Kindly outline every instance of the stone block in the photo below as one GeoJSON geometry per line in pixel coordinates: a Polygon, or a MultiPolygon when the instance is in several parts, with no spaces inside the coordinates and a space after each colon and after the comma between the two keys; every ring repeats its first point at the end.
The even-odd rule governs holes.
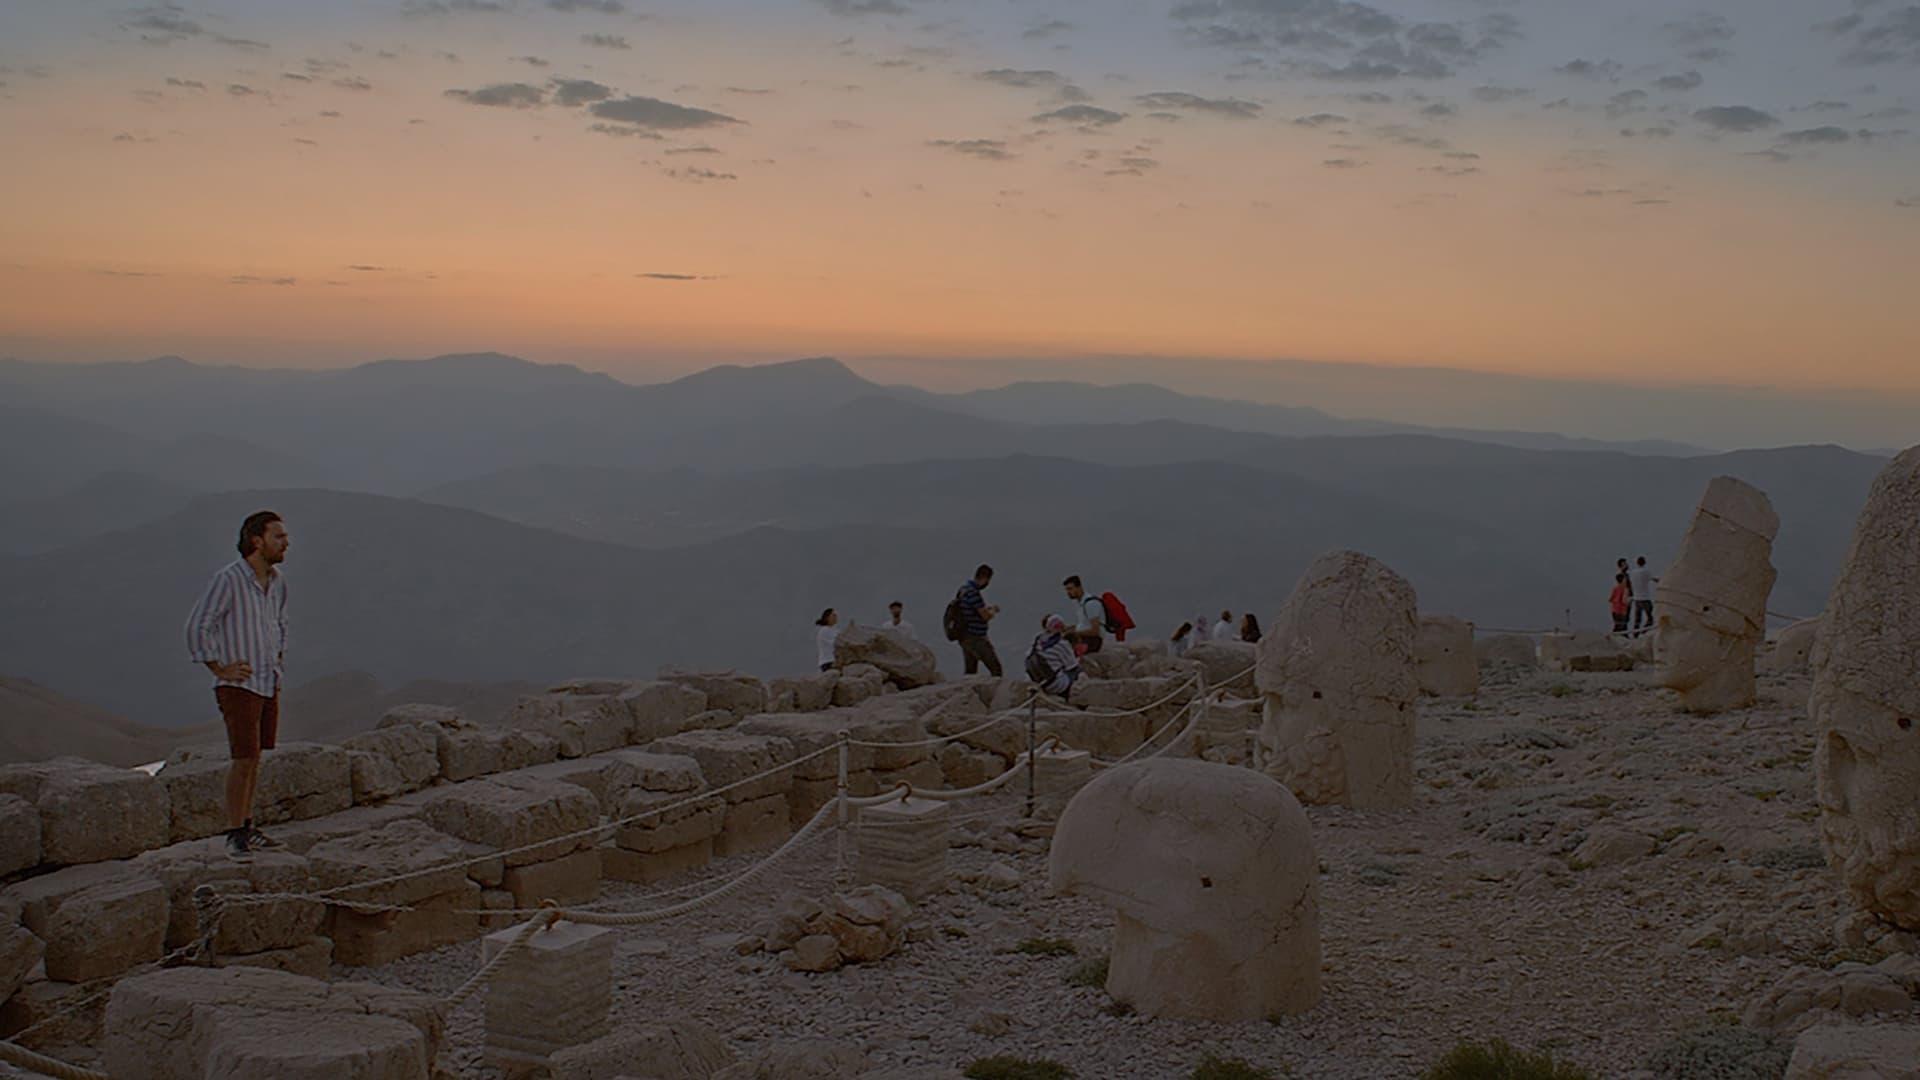
{"type": "Polygon", "coordinates": [[[633,685],[619,696],[630,716],[630,741],[637,746],[702,726],[696,719],[709,710],[706,692],[694,687],[668,682],[648,682],[633,685]]]}
{"type": "Polygon", "coordinates": [[[482,917],[483,930],[492,931],[513,924],[516,920],[512,912],[518,908],[514,894],[504,889],[487,889],[482,892],[482,908],[491,913],[482,917]]]}
{"type": "Polygon", "coordinates": [[[945,788],[954,789],[972,787],[996,777],[1007,768],[1008,762],[996,753],[977,749],[957,742],[948,744],[941,750],[939,760],[945,788]]]}
{"type": "MultiPolygon", "coordinates": [[[[837,777],[839,756],[836,748],[842,731],[852,736],[855,728],[863,726],[861,715],[854,710],[835,709],[830,711],[810,713],[765,714],[748,717],[734,729],[740,733],[781,738],[791,744],[794,757],[826,749],[830,751],[796,765],[793,772],[795,778],[803,780],[832,780],[837,777]]],[[[874,752],[868,748],[850,745],[848,749],[849,769],[857,772],[874,768],[874,752]]]]}
{"type": "Polygon", "coordinates": [[[436,740],[443,778],[457,782],[496,773],[552,762],[560,756],[560,740],[534,731],[492,728],[474,728],[459,730],[441,730],[436,740]]]}
{"type": "Polygon", "coordinates": [[[424,808],[426,820],[444,833],[500,853],[508,866],[548,861],[580,849],[594,847],[600,838],[590,831],[600,822],[599,804],[589,792],[573,785],[526,779],[507,783],[483,779],[436,790],[424,808]]]}
{"type": "Polygon", "coordinates": [[[619,811],[621,820],[632,819],[615,833],[614,842],[620,846],[638,852],[664,851],[698,841],[711,839],[721,830],[727,807],[725,800],[717,796],[692,800],[686,793],[632,791],[619,811]]]}
{"type": "Polygon", "coordinates": [[[912,689],[939,683],[941,679],[935,654],[930,647],[902,634],[884,632],[876,628],[853,624],[842,628],[835,642],[833,659],[842,670],[861,663],[880,669],[886,680],[903,689],[912,689]]]}
{"type": "Polygon", "coordinates": [[[1416,678],[1422,695],[1441,697],[1468,697],[1477,693],[1479,686],[1479,672],[1474,650],[1474,628],[1472,623],[1451,616],[1421,615],[1415,645],[1416,678]]]}
{"type": "Polygon", "coordinates": [[[581,788],[593,796],[601,814],[612,815],[616,813],[630,790],[639,783],[639,768],[626,756],[636,752],[623,749],[581,758],[569,759],[494,775],[493,781],[512,785],[522,780],[568,784],[581,788]]]}
{"type": "Polygon", "coordinates": [[[601,848],[603,878],[637,884],[650,885],[708,866],[713,856],[713,840],[708,838],[676,847],[654,851],[637,851],[610,845],[601,848]]]}
{"type": "Polygon", "coordinates": [[[778,678],[769,683],[769,709],[774,712],[807,712],[825,709],[833,704],[833,692],[838,679],[838,672],[831,671],[797,678],[778,678]]]}
{"type": "Polygon", "coordinates": [[[156,779],[136,770],[114,768],[75,758],[0,767],[0,794],[13,795],[34,805],[39,815],[40,861],[58,865],[74,865],[128,857],[167,843],[169,813],[168,792],[156,779]]]}
{"type": "Polygon", "coordinates": [[[432,728],[458,729],[469,726],[462,714],[456,707],[421,703],[408,703],[390,707],[375,724],[377,729],[416,725],[432,728]]]}
{"type": "Polygon", "coordinates": [[[349,753],[355,803],[365,803],[387,799],[423,788],[439,777],[438,735],[435,729],[422,724],[399,724],[352,736],[341,744],[349,753]]]}
{"type": "MultiPolygon", "coordinates": [[[[611,1028],[613,931],[607,928],[561,922],[526,939],[504,962],[486,989],[486,1057],[507,1072],[544,1069],[555,1052],[605,1036],[611,1028]]],[[[483,942],[483,963],[495,959],[522,933],[523,926],[513,926],[489,935],[483,942]]]]}
{"type": "Polygon", "coordinates": [[[45,943],[44,967],[50,980],[78,983],[117,976],[142,964],[157,962],[163,956],[168,919],[168,896],[165,886],[155,879],[129,876],[89,887],[67,897],[49,913],[40,936],[45,943]]]}
{"type": "Polygon", "coordinates": [[[659,680],[700,691],[706,695],[706,709],[729,712],[735,720],[767,711],[768,694],[765,684],[758,678],[736,672],[689,672],[667,667],[660,672],[659,680]]]}
{"type": "Polygon", "coordinates": [[[915,901],[945,890],[949,881],[947,855],[950,842],[951,804],[943,801],[907,798],[860,809],[857,836],[857,871],[864,882],[883,886],[915,901]]]}
{"type": "Polygon", "coordinates": [[[0,1003],[9,998],[27,981],[29,975],[44,957],[45,950],[44,943],[28,929],[14,922],[0,923],[0,1003]]]}
{"type": "Polygon", "coordinates": [[[792,833],[785,794],[780,793],[749,801],[728,803],[721,830],[715,841],[715,852],[723,857],[767,850],[777,847],[792,833]]]}
{"type": "Polygon", "coordinates": [[[488,855],[485,850],[447,835],[418,820],[402,820],[368,832],[333,839],[308,849],[307,861],[315,890],[327,893],[332,904],[354,906],[408,905],[462,889],[475,877],[474,868],[462,863],[488,855]],[[366,887],[348,887],[402,875],[405,879],[366,887]]]}
{"type": "Polygon", "coordinates": [[[463,879],[454,890],[414,903],[409,910],[360,912],[344,906],[330,906],[327,932],[334,942],[334,962],[347,966],[379,966],[407,956],[476,938],[482,931],[482,916],[472,913],[482,909],[482,887],[477,883],[463,879]]]}
{"type": "Polygon", "coordinates": [[[330,983],[268,968],[238,966],[225,968],[178,967],[135,976],[115,985],[106,1009],[103,1067],[111,1076],[155,1080],[335,1080],[426,1080],[444,1034],[444,1010],[436,1000],[415,992],[362,983],[330,983]]]}
{"type": "Polygon", "coordinates": [[[674,754],[694,758],[709,787],[717,789],[736,784],[742,785],[720,793],[730,802],[746,802],[784,793],[791,784],[793,772],[787,765],[797,756],[791,742],[785,738],[728,731],[703,730],[686,732],[651,744],[649,749],[656,753],[674,754]]]}
{"type": "MultiPolygon", "coordinates": [[[[1250,696],[1256,693],[1253,676],[1256,648],[1253,644],[1236,641],[1219,641],[1193,645],[1186,651],[1185,660],[1196,665],[1204,675],[1208,690],[1224,689],[1239,695],[1250,696]]],[[[1076,699],[1080,695],[1076,687],[1076,699]]]]}
{"type": "Polygon", "coordinates": [[[872,774],[875,791],[886,791],[903,784],[924,790],[939,789],[944,783],[944,776],[939,761],[929,758],[905,768],[889,770],[875,770],[872,774]]]}
{"type": "Polygon", "coordinates": [[[325,842],[374,831],[399,821],[420,820],[423,812],[417,796],[408,796],[377,806],[356,807],[349,810],[306,821],[289,823],[275,828],[273,835],[289,853],[305,855],[312,847],[325,842]]]}
{"type": "MultiPolygon", "coordinates": [[[[294,742],[263,753],[254,806],[254,820],[261,826],[315,818],[351,808],[354,801],[352,758],[343,747],[294,742]]],[[[157,781],[163,784],[170,801],[170,841],[177,842],[210,837],[226,830],[225,788],[230,762],[224,746],[176,750],[160,773],[157,781]]]]}
{"type": "Polygon", "coordinates": [[[31,1048],[46,1049],[98,1044],[107,1001],[98,995],[98,987],[33,977],[0,1005],[0,1037],[15,1038],[31,1048]],[[21,1038],[30,1028],[31,1034],[21,1038]]]}
{"type": "Polygon", "coordinates": [[[243,954],[295,948],[312,939],[325,915],[322,902],[293,899],[240,902],[247,894],[295,894],[312,892],[313,883],[306,857],[284,851],[260,851],[249,863],[234,863],[218,845],[197,841],[147,852],[132,864],[166,885],[169,909],[165,939],[166,949],[178,949],[196,940],[200,931],[193,893],[203,885],[236,901],[226,905],[213,943],[217,954],[243,954]]]}
{"type": "Polygon", "coordinates": [[[243,954],[216,953],[212,964],[217,968],[246,966],[284,972],[316,979],[325,979],[330,973],[333,956],[333,941],[326,937],[314,937],[296,946],[243,954]]]}
{"type": "Polygon", "coordinates": [[[1795,1043],[1783,1080],[1920,1080],[1920,1028],[1911,1026],[1878,1028],[1846,1024],[1828,1023],[1814,1026],[1801,1033],[1795,1043]]]}
{"type": "Polygon", "coordinates": [[[16,795],[0,795],[0,880],[37,865],[41,862],[41,824],[39,811],[33,803],[16,795]]]}
{"type": "Polygon", "coordinates": [[[584,903],[597,897],[602,873],[600,849],[589,848],[549,861],[510,867],[504,875],[504,889],[511,893],[518,908],[530,909],[550,900],[562,905],[584,903]]]}
{"type": "Polygon", "coordinates": [[[520,698],[503,722],[508,728],[536,733],[556,740],[561,758],[575,758],[628,745],[633,727],[632,717],[626,704],[615,695],[550,694],[520,698]]]}
{"type": "Polygon", "coordinates": [[[623,1025],[617,1032],[553,1053],[549,1062],[552,1080],[618,1080],[634,1077],[664,1080],[705,1080],[734,1062],[734,1056],[716,1031],[697,1021],[685,1018],[672,1021],[623,1025]]]}
{"type": "Polygon", "coordinates": [[[692,793],[704,787],[706,782],[698,763],[693,758],[680,755],[663,754],[637,749],[611,752],[608,756],[625,762],[635,770],[634,781],[630,788],[659,793],[692,793]]]}
{"type": "Polygon", "coordinates": [[[1034,757],[1034,786],[1037,805],[1050,816],[1058,815],[1078,791],[1091,781],[1093,776],[1091,755],[1085,751],[1056,749],[1039,753],[1034,757]]]}

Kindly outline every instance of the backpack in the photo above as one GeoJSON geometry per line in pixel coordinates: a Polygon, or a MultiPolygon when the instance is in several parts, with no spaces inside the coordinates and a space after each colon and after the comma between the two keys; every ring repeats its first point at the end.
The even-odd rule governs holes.
{"type": "Polygon", "coordinates": [[[965,613],[960,601],[960,593],[957,592],[954,598],[947,606],[942,617],[942,627],[947,641],[959,643],[966,635],[966,622],[965,613]]]}
{"type": "Polygon", "coordinates": [[[1106,630],[1118,641],[1124,642],[1127,631],[1137,627],[1123,602],[1112,591],[1102,593],[1099,598],[1105,613],[1104,625],[1106,630]]]}
{"type": "Polygon", "coordinates": [[[1057,674],[1052,664],[1043,653],[1041,646],[1042,638],[1036,638],[1025,659],[1025,669],[1029,680],[1038,686],[1044,686],[1052,681],[1057,674]]]}

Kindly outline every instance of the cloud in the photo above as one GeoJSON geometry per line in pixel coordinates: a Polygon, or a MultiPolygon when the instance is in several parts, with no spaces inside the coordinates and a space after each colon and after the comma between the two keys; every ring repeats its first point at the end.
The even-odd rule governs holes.
{"type": "Polygon", "coordinates": [[[1898,208],[1907,209],[1920,209],[1920,195],[1907,198],[1899,198],[1894,201],[1894,205],[1898,208]]]}
{"type": "Polygon", "coordinates": [[[384,266],[364,264],[347,265],[346,269],[358,272],[384,272],[388,269],[384,266]]]}
{"type": "Polygon", "coordinates": [[[293,277],[267,277],[252,275],[235,275],[228,278],[228,283],[234,285],[257,285],[290,286],[297,284],[297,279],[293,277]]]}
{"type": "Polygon", "coordinates": [[[1605,107],[1605,112],[1609,118],[1616,119],[1639,112],[1645,111],[1645,103],[1649,96],[1644,90],[1632,89],[1613,94],[1609,99],[1605,107]]]}
{"type": "Polygon", "coordinates": [[[1699,72],[1690,70],[1684,73],[1663,76],[1656,80],[1655,85],[1659,89],[1678,92],[1692,91],[1702,86],[1704,82],[1704,78],[1699,72]]]}
{"type": "Polygon", "coordinates": [[[1384,105],[1392,103],[1394,99],[1391,95],[1377,91],[1362,91],[1342,95],[1343,99],[1356,104],[1384,105]]]}
{"type": "Polygon", "coordinates": [[[652,140],[663,140],[664,136],[647,129],[620,124],[594,123],[587,128],[591,132],[615,137],[638,138],[652,140]]]}
{"type": "Polygon", "coordinates": [[[1350,123],[1349,118],[1338,114],[1323,112],[1295,118],[1292,123],[1298,126],[1319,128],[1350,123]]]}
{"type": "Polygon", "coordinates": [[[1837,144],[1847,142],[1853,138],[1853,134],[1847,130],[1836,126],[1828,125],[1783,133],[1779,138],[1782,144],[1793,145],[1837,144]]]}
{"type": "Polygon", "coordinates": [[[230,36],[206,29],[203,25],[188,16],[183,8],[178,5],[167,3],[136,8],[129,12],[121,26],[138,34],[142,40],[150,44],[163,45],[191,38],[203,38],[228,46],[245,50],[261,50],[269,47],[263,42],[230,36]]]}
{"type": "Polygon", "coordinates": [[[868,15],[903,15],[908,13],[908,8],[895,0],[815,0],[830,13],[838,16],[853,17],[868,15]]]}
{"type": "Polygon", "coordinates": [[[670,272],[646,272],[634,274],[635,278],[653,280],[680,282],[714,280],[716,275],[704,275],[670,272]]]}
{"type": "Polygon", "coordinates": [[[466,13],[471,14],[494,14],[507,12],[511,6],[504,0],[407,0],[402,6],[403,14],[410,16],[428,16],[466,13]]]}
{"type": "Polygon", "coordinates": [[[1104,127],[1119,123],[1125,119],[1125,114],[1085,104],[1073,104],[1036,115],[1032,119],[1039,123],[1060,123],[1086,127],[1104,127]]]}
{"type": "Polygon", "coordinates": [[[621,35],[596,32],[582,35],[580,39],[582,43],[592,47],[616,50],[630,50],[632,47],[625,36],[621,35]]]}
{"type": "Polygon", "coordinates": [[[678,130],[712,127],[743,122],[725,114],[642,96],[629,96],[624,98],[602,101],[592,106],[589,112],[600,119],[647,129],[678,130]]]}
{"type": "Polygon", "coordinates": [[[626,9],[620,0],[547,0],[546,6],[553,10],[569,13],[590,12],[613,15],[621,13],[626,9]]]}
{"type": "Polygon", "coordinates": [[[1912,4],[1885,9],[1875,14],[1868,14],[1867,4],[1856,1],[1857,12],[1815,27],[1849,40],[1849,48],[1842,58],[1845,63],[1857,66],[1869,66],[1896,63],[1920,64],[1920,5],[1912,4]]]}
{"type": "Polygon", "coordinates": [[[445,96],[461,100],[473,105],[519,109],[540,107],[546,104],[546,92],[539,87],[524,83],[502,83],[485,86],[476,90],[450,89],[444,92],[445,96]]]}
{"type": "Polygon", "coordinates": [[[1002,161],[1013,159],[1016,155],[1008,150],[1004,141],[993,139],[979,139],[949,140],[930,140],[927,145],[949,149],[957,153],[985,160],[1002,161]]]}
{"type": "Polygon", "coordinates": [[[1463,166],[1432,165],[1420,167],[1421,172],[1448,178],[1461,178],[1480,174],[1482,170],[1476,166],[1463,166]]]}
{"type": "Polygon", "coordinates": [[[694,182],[733,181],[738,179],[736,174],[697,167],[664,170],[665,174],[672,178],[694,182]]]}
{"type": "Polygon", "coordinates": [[[364,92],[372,90],[373,84],[362,76],[346,76],[332,80],[332,85],[341,89],[357,92],[364,92]]]}
{"type": "Polygon", "coordinates": [[[541,57],[532,55],[524,55],[509,58],[513,61],[524,63],[537,68],[546,68],[550,66],[550,61],[541,57]]]}
{"type": "Polygon", "coordinates": [[[164,81],[166,85],[177,88],[203,91],[207,88],[204,83],[197,80],[192,80],[169,77],[164,81]]]}
{"type": "Polygon", "coordinates": [[[313,81],[311,76],[301,73],[285,72],[287,73],[281,73],[280,78],[284,80],[306,83],[310,83],[313,81]]]}
{"type": "Polygon", "coordinates": [[[1770,113],[1748,106],[1734,106],[1718,106],[1696,110],[1692,115],[1694,119],[1718,131],[1740,133],[1750,132],[1776,126],[1781,122],[1770,113]]]}
{"type": "Polygon", "coordinates": [[[226,85],[226,91],[230,96],[239,97],[255,96],[260,92],[247,85],[234,83],[226,85]]]}
{"type": "Polygon", "coordinates": [[[1662,30],[1670,43],[1682,51],[1687,58],[1702,62],[1727,59],[1732,55],[1723,45],[1737,36],[1737,30],[1725,16],[1709,12],[1700,13],[1664,24],[1662,30]]]}
{"type": "Polygon", "coordinates": [[[1610,60],[1593,61],[1581,58],[1572,60],[1555,68],[1555,71],[1572,76],[1607,81],[1616,81],[1623,70],[1622,65],[1616,61],[1610,60]]]}
{"type": "Polygon", "coordinates": [[[1052,70],[1022,70],[1006,68],[1001,68],[979,72],[975,77],[981,80],[1005,86],[1023,89],[1050,89],[1070,85],[1070,80],[1060,73],[1052,70]]]}
{"type": "Polygon", "coordinates": [[[1656,125],[1639,129],[1625,128],[1620,129],[1620,136],[1629,138],[1665,138],[1670,137],[1675,133],[1673,128],[1663,125],[1656,125]]]}
{"type": "Polygon", "coordinates": [[[1155,92],[1137,96],[1134,100],[1144,107],[1154,109],[1174,109],[1195,111],[1238,118],[1255,118],[1263,107],[1256,103],[1234,98],[1208,98],[1184,92],[1155,92]]]}
{"type": "Polygon", "coordinates": [[[1321,163],[1324,168],[1347,170],[1363,168],[1370,164],[1366,161],[1350,158],[1333,158],[1323,160],[1321,163]]]}
{"type": "Polygon", "coordinates": [[[1403,77],[1443,78],[1520,36],[1520,20],[1508,13],[1496,13],[1471,23],[1450,21],[1413,21],[1356,0],[1185,0],[1173,6],[1171,17],[1187,26],[1189,35],[1199,43],[1241,51],[1260,50],[1292,56],[1292,66],[1313,77],[1332,80],[1389,80],[1403,77]]]}
{"type": "Polygon", "coordinates": [[[1129,175],[1134,176],[1143,176],[1149,171],[1160,167],[1160,162],[1155,158],[1144,156],[1124,156],[1117,159],[1114,165],[1104,171],[1104,175],[1113,176],[1129,175]]]}
{"type": "Polygon", "coordinates": [[[712,154],[716,155],[723,153],[719,149],[703,144],[669,148],[663,152],[667,155],[677,155],[698,154],[705,155],[712,154]]]}
{"type": "Polygon", "coordinates": [[[1029,40],[1039,40],[1060,34],[1072,30],[1073,24],[1057,19],[1049,19],[1034,25],[1023,31],[1022,37],[1029,40]]]}
{"type": "Polygon", "coordinates": [[[1436,119],[1451,117],[1458,114],[1458,108],[1449,102],[1433,102],[1424,106],[1420,111],[1420,115],[1436,119]]]}
{"type": "Polygon", "coordinates": [[[1530,97],[1534,93],[1531,89],[1494,86],[1495,85],[1480,85],[1470,92],[1475,99],[1484,103],[1503,103],[1530,97]]]}
{"type": "Polygon", "coordinates": [[[566,107],[573,107],[606,100],[613,95],[612,89],[595,81],[582,79],[553,79],[550,84],[554,89],[553,103],[566,107]]]}

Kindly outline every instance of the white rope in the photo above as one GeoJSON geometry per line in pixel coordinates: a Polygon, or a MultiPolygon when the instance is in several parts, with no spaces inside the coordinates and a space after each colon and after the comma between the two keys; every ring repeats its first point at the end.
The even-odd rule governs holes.
{"type": "Polygon", "coordinates": [[[28,1049],[12,1041],[0,1041],[0,1061],[43,1075],[68,1080],[113,1080],[106,1073],[65,1062],[28,1049]]]}
{"type": "MultiPolygon", "coordinates": [[[[1003,712],[974,727],[954,734],[934,736],[925,739],[903,742],[882,742],[848,738],[848,745],[866,748],[885,749],[904,749],[937,746],[963,739],[1017,718],[1013,712],[1003,712]]],[[[937,707],[921,719],[922,723],[938,711],[937,707]]],[[[1024,708],[1032,701],[1031,696],[1027,702],[1023,702],[1014,709],[1024,708]]]]}
{"type": "Polygon", "coordinates": [[[938,801],[956,801],[980,795],[988,794],[1006,785],[1020,773],[1030,757],[1024,752],[1015,758],[1011,765],[1001,774],[983,783],[962,789],[926,789],[915,787],[910,788],[912,797],[938,801]]]}
{"type": "Polygon", "coordinates": [[[520,930],[504,948],[445,999],[449,1013],[455,1009],[469,996],[492,978],[515,952],[526,945],[533,935],[552,926],[558,915],[557,909],[547,908],[541,911],[520,930]]]}

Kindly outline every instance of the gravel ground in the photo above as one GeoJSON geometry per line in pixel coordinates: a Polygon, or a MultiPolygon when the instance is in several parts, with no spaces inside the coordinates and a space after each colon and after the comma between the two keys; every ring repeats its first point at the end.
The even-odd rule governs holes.
{"type": "MultiPolygon", "coordinates": [[[[1068,985],[1069,974],[1107,949],[1112,915],[1096,903],[1046,894],[1044,837],[1022,838],[1017,794],[971,804],[950,860],[960,883],[916,909],[908,945],[887,961],[816,976],[790,973],[772,957],[737,955],[734,944],[785,898],[823,895],[835,888],[835,837],[822,838],[745,892],[683,919],[620,932],[615,961],[617,1022],[692,1017],[717,1029],[741,1055],[788,1038],[829,1036],[861,1045],[878,1064],[956,1064],[1001,1052],[1058,1059],[1084,1078],[1184,1077],[1209,1050],[1302,1078],[1412,1077],[1460,1039],[1500,1037],[1522,1047],[1547,1048],[1604,1076],[1630,1076],[1652,1050],[1686,1029],[1726,1019],[1796,966],[1832,967],[1835,924],[1846,912],[1842,890],[1818,853],[1805,680],[1764,679],[1758,707],[1709,719],[1683,715],[1644,673],[1531,676],[1484,688],[1477,702],[1427,703],[1420,722],[1416,808],[1391,814],[1310,808],[1320,859],[1325,998],[1311,1013],[1264,1024],[1216,1025],[1142,1019],[1116,1007],[1101,990],[1068,985]],[[1047,958],[1010,951],[1031,937],[1067,938],[1078,955],[1047,958]],[[1000,892],[969,880],[997,861],[1019,872],[1018,887],[1000,892]]],[[[478,966],[477,942],[372,970],[338,969],[335,974],[446,993],[478,966]]],[[[476,998],[453,1017],[443,1062],[461,1077],[496,1077],[481,1061],[482,1010],[476,998]]],[[[681,899],[610,882],[600,906],[633,910],[681,899]]],[[[707,877],[743,869],[752,859],[717,862],[707,877]]]]}

